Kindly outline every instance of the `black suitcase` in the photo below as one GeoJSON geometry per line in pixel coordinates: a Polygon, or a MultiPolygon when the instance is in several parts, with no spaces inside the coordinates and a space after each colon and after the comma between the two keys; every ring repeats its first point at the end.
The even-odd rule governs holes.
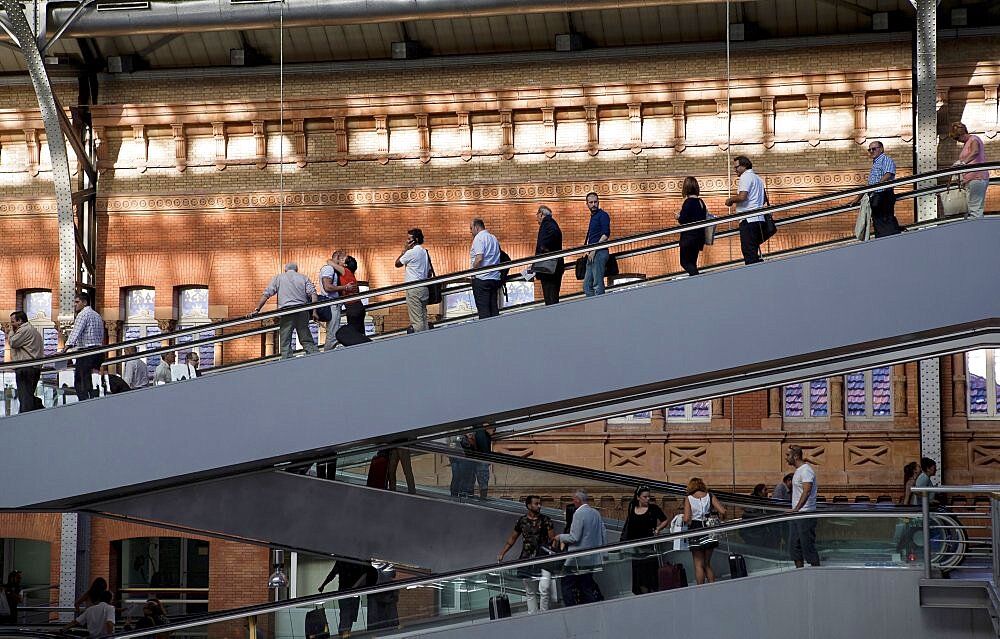
{"type": "Polygon", "coordinates": [[[740,554],[732,553],[729,555],[730,577],[732,579],[746,577],[748,574],[746,562],[744,556],[740,554]]]}
{"type": "Polygon", "coordinates": [[[371,342],[372,340],[365,335],[356,330],[353,326],[345,325],[338,329],[335,335],[338,342],[345,346],[351,346],[371,342]]]}
{"type": "Polygon", "coordinates": [[[511,617],[511,609],[509,599],[506,594],[500,594],[490,598],[489,603],[490,619],[493,620],[507,618],[511,617]]]}
{"type": "Polygon", "coordinates": [[[324,608],[315,608],[307,613],[305,620],[305,635],[306,639],[327,639],[330,637],[328,619],[327,621],[326,612],[324,608]]]}

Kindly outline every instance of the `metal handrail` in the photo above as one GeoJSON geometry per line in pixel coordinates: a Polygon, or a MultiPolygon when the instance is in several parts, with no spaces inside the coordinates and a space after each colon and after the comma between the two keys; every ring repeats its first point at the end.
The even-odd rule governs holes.
{"type": "MultiPolygon", "coordinates": [[[[914,487],[910,491],[921,496],[921,503],[924,563],[925,567],[925,578],[929,579],[933,576],[931,560],[931,528],[954,528],[950,526],[931,525],[930,508],[931,499],[935,494],[982,493],[990,494],[990,507],[988,513],[978,513],[969,516],[980,518],[988,515],[990,519],[990,540],[976,540],[966,539],[962,544],[967,545],[986,547],[987,552],[972,553],[973,556],[991,558],[993,582],[1000,582],[1000,555],[996,552],[1000,539],[1000,484],[969,484],[962,485],[914,487]]],[[[963,529],[982,529],[987,527],[981,526],[959,526],[963,529]]],[[[938,555],[956,555],[956,552],[944,553],[938,555]]],[[[965,515],[965,513],[949,513],[953,515],[965,515]]]]}
{"type": "MultiPolygon", "coordinates": [[[[384,287],[337,298],[341,304],[426,286],[462,280],[474,276],[533,264],[542,261],[584,253],[667,236],[742,220],[748,217],[782,212],[898,187],[961,174],[972,171],[1000,169],[1000,161],[937,170],[867,186],[863,186],[768,207],[717,217],[713,219],[636,234],[595,244],[578,246],[570,249],[511,260],[500,264],[465,270],[431,278],[384,287]]],[[[0,364],[0,372],[15,370],[27,366],[37,366],[56,363],[79,357],[120,350],[129,346],[139,346],[198,334],[208,330],[223,330],[251,322],[272,319],[299,312],[315,310],[331,304],[329,299],[261,313],[252,313],[245,316],[109,345],[76,350],[36,359],[0,364]]],[[[131,359],[158,353],[178,350],[176,346],[144,351],[131,359]]],[[[844,210],[849,210],[855,206],[850,205],[844,210]]],[[[184,346],[195,345],[193,341],[184,346]]],[[[125,361],[121,357],[114,361],[125,361]]],[[[220,340],[212,339],[210,344],[220,340]]]]}
{"type": "MultiPolygon", "coordinates": [[[[769,258],[782,258],[840,246],[857,241],[853,234],[845,237],[768,253],[769,258]]],[[[782,226],[847,212],[854,209],[856,205],[846,205],[777,220],[775,225],[782,226]]],[[[202,372],[207,375],[248,367],[281,358],[279,353],[212,367],[202,372]]],[[[620,260],[679,247],[679,241],[673,240],[669,242],[618,252],[613,255],[620,260]]],[[[908,200],[945,191],[952,187],[945,184],[904,193],[897,196],[896,201],[908,200]]],[[[176,345],[147,350],[133,356],[111,358],[103,363],[111,364],[176,350],[181,346],[176,345]]],[[[742,257],[699,268],[702,275],[742,265],[742,257]]],[[[906,229],[911,230],[937,226],[962,219],[957,216],[953,218],[928,220],[909,225],[906,229]]],[[[504,313],[519,312],[543,306],[544,300],[533,301],[503,307],[504,313]]],[[[644,278],[639,285],[662,282],[681,275],[685,271],[673,271],[663,274],[644,278]]],[[[375,310],[405,304],[404,297],[369,304],[366,310],[375,310]]],[[[464,315],[459,317],[445,318],[435,323],[435,328],[474,320],[474,315],[464,315]]],[[[184,349],[231,339],[227,336],[208,338],[183,343],[184,349]]],[[[398,329],[373,336],[374,342],[404,334],[407,329],[398,329]]],[[[233,338],[277,330],[273,326],[242,333],[233,333],[233,338]]],[[[561,302],[583,298],[585,294],[581,291],[560,296],[561,302]]],[[[738,228],[715,232],[715,238],[720,238],[738,235],[738,228]]],[[[470,284],[447,288],[445,295],[471,290],[470,284]]],[[[636,281],[605,287],[610,291],[636,286],[636,281]]],[[[1000,178],[992,178],[991,182],[1000,184],[1000,178]]],[[[301,349],[293,353],[304,353],[301,349]]]]}
{"type": "MultiPolygon", "coordinates": [[[[432,585],[447,580],[455,580],[500,570],[511,571],[527,567],[542,566],[555,562],[567,562],[572,559],[628,550],[650,545],[654,546],[705,535],[703,528],[683,532],[657,536],[640,540],[609,544],[601,547],[558,554],[547,557],[491,564],[439,574],[431,577],[421,577],[396,581],[381,585],[328,594],[323,593],[272,603],[253,605],[225,612],[209,614],[194,620],[112,635],[117,639],[129,639],[169,632],[221,622],[229,621],[311,605],[317,605],[349,598],[432,585]]],[[[893,513],[868,511],[854,513],[816,512],[789,513],[725,523],[711,529],[715,535],[739,531],[748,528],[806,519],[835,519],[848,515],[853,518],[870,519],[916,517],[916,513],[906,512],[893,513]]]]}

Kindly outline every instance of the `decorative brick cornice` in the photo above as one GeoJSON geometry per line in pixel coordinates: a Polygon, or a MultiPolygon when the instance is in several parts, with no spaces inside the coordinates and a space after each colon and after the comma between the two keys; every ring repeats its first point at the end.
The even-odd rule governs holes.
{"type": "MultiPolygon", "coordinates": [[[[589,191],[596,191],[604,197],[630,199],[679,197],[683,180],[682,175],[647,179],[611,178],[577,181],[559,181],[430,186],[336,189],[287,192],[283,207],[304,209],[364,205],[371,207],[399,207],[438,205],[470,205],[486,203],[529,203],[543,201],[582,199],[589,191]]],[[[273,191],[252,192],[117,195],[98,197],[98,209],[112,215],[117,214],[176,212],[199,212],[211,210],[254,210],[276,208],[279,203],[278,194],[273,191]]],[[[809,173],[771,173],[763,176],[771,193],[793,193],[800,196],[804,193],[840,190],[865,183],[867,172],[862,170],[844,170],[809,173]]],[[[727,179],[721,175],[699,176],[702,193],[708,196],[721,196],[727,192],[727,179]]],[[[900,176],[909,173],[901,169],[900,176]]]]}

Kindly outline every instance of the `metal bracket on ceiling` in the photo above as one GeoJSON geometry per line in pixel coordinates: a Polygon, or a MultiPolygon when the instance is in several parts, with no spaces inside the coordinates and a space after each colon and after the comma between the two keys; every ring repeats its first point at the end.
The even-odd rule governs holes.
{"type": "Polygon", "coordinates": [[[45,31],[40,31],[37,36],[42,55],[44,55],[52,45],[56,43],[71,26],[75,22],[83,15],[85,11],[95,3],[95,0],[82,0],[73,11],[63,24],[59,28],[55,34],[45,42],[45,31]]]}

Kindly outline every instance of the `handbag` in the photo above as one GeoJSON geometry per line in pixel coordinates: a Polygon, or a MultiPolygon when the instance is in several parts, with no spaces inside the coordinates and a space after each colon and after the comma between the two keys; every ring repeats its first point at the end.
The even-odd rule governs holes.
{"type": "MultiPolygon", "coordinates": [[[[441,303],[443,296],[443,283],[437,283],[428,285],[428,305],[441,303]]],[[[428,268],[427,278],[432,278],[436,277],[429,252],[427,252],[428,268]]]]}
{"type": "MultiPolygon", "coordinates": [[[[712,225],[704,228],[705,239],[704,244],[707,245],[713,245],[716,231],[716,225],[712,225]]],[[[705,219],[708,220],[715,219],[715,216],[709,213],[703,200],[698,200],[701,202],[702,208],[705,213],[705,219]]]]}
{"type": "Polygon", "coordinates": [[[585,278],[587,262],[588,260],[587,255],[583,255],[575,261],[575,276],[577,280],[582,280],[585,278]]]}
{"type": "Polygon", "coordinates": [[[766,242],[777,233],[777,227],[772,215],[769,213],[764,215],[764,220],[762,230],[763,242],[766,242]]]}
{"type": "Polygon", "coordinates": [[[950,187],[945,191],[939,194],[942,215],[946,217],[948,216],[963,215],[968,213],[968,197],[966,189],[960,186],[956,188],[950,187]]]}
{"type": "Polygon", "coordinates": [[[537,274],[548,275],[554,274],[558,267],[558,259],[556,258],[550,259],[535,263],[532,267],[533,272],[537,274]]]}
{"type": "Polygon", "coordinates": [[[605,267],[605,277],[612,278],[619,276],[620,272],[617,258],[615,254],[609,254],[605,267]]]}

